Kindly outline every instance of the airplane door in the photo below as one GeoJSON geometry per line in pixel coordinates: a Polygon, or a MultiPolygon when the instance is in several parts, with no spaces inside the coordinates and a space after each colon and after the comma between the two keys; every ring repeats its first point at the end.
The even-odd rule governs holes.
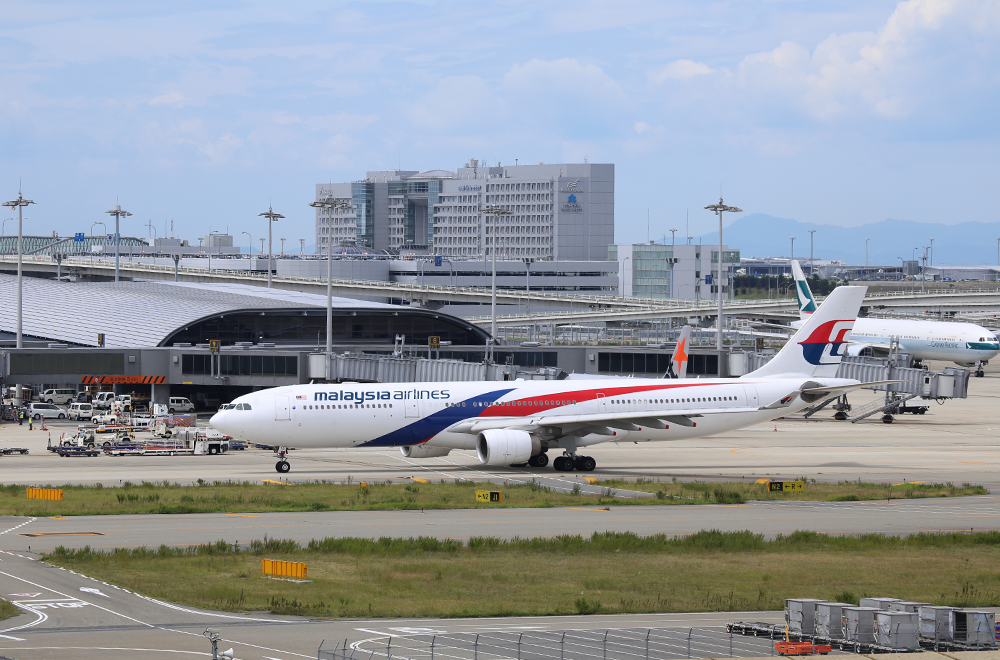
{"type": "Polygon", "coordinates": [[[596,394],[597,407],[597,411],[599,414],[607,412],[607,400],[605,394],[601,393],[596,394]]]}
{"type": "Polygon", "coordinates": [[[278,395],[280,396],[275,396],[275,420],[290,420],[290,413],[288,396],[278,395]]]}
{"type": "Polygon", "coordinates": [[[419,417],[418,408],[418,404],[416,400],[405,400],[405,416],[409,418],[412,417],[414,418],[419,417]]]}
{"type": "Polygon", "coordinates": [[[760,406],[756,388],[757,387],[750,385],[744,385],[747,401],[747,406],[756,408],[760,406]]]}

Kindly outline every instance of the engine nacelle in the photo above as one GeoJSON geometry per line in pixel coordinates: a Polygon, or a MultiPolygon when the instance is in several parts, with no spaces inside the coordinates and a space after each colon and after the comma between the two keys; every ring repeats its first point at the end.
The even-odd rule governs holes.
{"type": "Polygon", "coordinates": [[[856,343],[850,343],[846,348],[846,355],[854,356],[874,357],[874,351],[872,347],[868,345],[856,343]]]}
{"type": "Polygon", "coordinates": [[[425,443],[421,444],[408,446],[401,446],[400,450],[403,456],[409,458],[425,458],[446,456],[450,453],[451,449],[442,447],[429,446],[425,443]]]}
{"type": "Polygon", "coordinates": [[[476,447],[477,455],[481,463],[488,465],[502,466],[527,462],[531,457],[541,452],[540,441],[524,431],[508,429],[494,429],[480,432],[476,447]]]}

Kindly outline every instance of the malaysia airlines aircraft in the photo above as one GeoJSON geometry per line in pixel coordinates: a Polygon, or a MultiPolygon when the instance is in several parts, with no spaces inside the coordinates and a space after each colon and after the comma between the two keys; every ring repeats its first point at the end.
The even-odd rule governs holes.
{"type": "MultiPolygon", "coordinates": [[[[995,335],[987,329],[972,323],[956,322],[865,318],[855,320],[845,355],[859,355],[867,352],[879,355],[888,355],[893,339],[898,339],[900,351],[911,354],[918,360],[938,360],[951,361],[966,367],[977,367],[976,376],[982,377],[984,373],[981,367],[1000,352],[1000,346],[995,335]]],[[[797,261],[792,261],[801,323],[810,317],[817,308],[806,278],[797,261]]]]}
{"type": "Polygon", "coordinates": [[[489,382],[444,382],[405,384],[315,384],[288,386],[259,391],[239,397],[212,416],[211,425],[230,436],[278,447],[277,472],[288,472],[287,448],[400,447],[404,456],[416,458],[444,456],[453,450],[475,451],[481,464],[543,467],[548,464],[547,450],[563,450],[552,464],[557,471],[593,471],[597,462],[578,451],[588,446],[615,441],[667,441],[706,436],[754,425],[801,409],[814,402],[871,384],[835,377],[846,343],[867,287],[838,287],[771,361],[753,373],[734,379],[633,379],[489,382]]]}

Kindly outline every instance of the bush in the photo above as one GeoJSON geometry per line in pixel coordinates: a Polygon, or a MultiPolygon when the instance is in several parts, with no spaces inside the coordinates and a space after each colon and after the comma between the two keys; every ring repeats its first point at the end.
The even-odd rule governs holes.
{"type": "Polygon", "coordinates": [[[727,489],[713,489],[713,495],[717,503],[724,504],[741,504],[745,503],[745,499],[742,494],[736,491],[727,489]]]}
{"type": "Polygon", "coordinates": [[[593,614],[599,611],[602,605],[601,601],[589,601],[582,597],[575,599],[574,604],[578,614],[585,615],[593,614]]]}

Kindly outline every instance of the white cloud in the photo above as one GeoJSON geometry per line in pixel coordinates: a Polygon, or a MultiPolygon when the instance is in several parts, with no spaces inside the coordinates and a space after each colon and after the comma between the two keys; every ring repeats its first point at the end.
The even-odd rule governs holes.
{"type": "Polygon", "coordinates": [[[639,121],[634,124],[634,129],[636,133],[641,134],[649,130],[651,126],[647,122],[639,121]]]}
{"type": "Polygon", "coordinates": [[[565,58],[548,61],[535,58],[524,64],[516,64],[503,76],[503,84],[507,91],[524,97],[542,95],[546,97],[567,93],[573,96],[563,98],[568,100],[584,98],[601,103],[620,103],[626,99],[625,93],[619,84],[600,67],[592,64],[584,64],[573,58],[565,58]]]}
{"type": "Polygon", "coordinates": [[[878,31],[830,35],[811,52],[797,43],[787,41],[770,51],[748,55],[739,65],[738,82],[746,91],[770,103],[777,99],[790,104],[811,117],[824,120],[853,115],[870,115],[882,119],[899,120],[910,116],[928,103],[949,102],[941,97],[942,88],[950,86],[956,74],[978,76],[996,68],[997,63],[996,31],[1000,23],[1000,3],[976,0],[910,0],[900,3],[878,31]]]}
{"type": "Polygon", "coordinates": [[[444,78],[416,102],[410,106],[410,115],[414,123],[421,127],[438,130],[451,130],[482,126],[494,119],[503,115],[507,106],[503,100],[496,97],[492,88],[481,77],[473,75],[462,75],[444,78]]]}
{"type": "Polygon", "coordinates": [[[716,71],[706,64],[687,59],[681,59],[670,62],[663,67],[653,71],[648,74],[650,81],[656,84],[661,84],[668,80],[689,80],[696,77],[713,73],[716,71]]]}
{"type": "Polygon", "coordinates": [[[186,97],[181,91],[172,91],[160,95],[153,98],[148,101],[148,105],[157,105],[166,104],[178,106],[186,105],[191,103],[191,100],[186,97]]]}

